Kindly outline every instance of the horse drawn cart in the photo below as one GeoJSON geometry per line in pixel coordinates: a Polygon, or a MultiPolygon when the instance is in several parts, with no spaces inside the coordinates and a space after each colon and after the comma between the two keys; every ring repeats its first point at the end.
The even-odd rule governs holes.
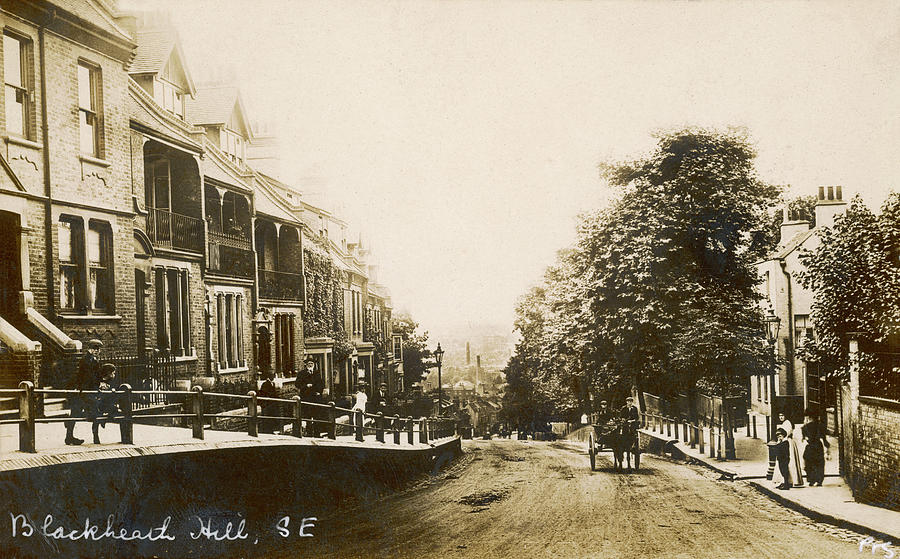
{"type": "Polygon", "coordinates": [[[638,470],[640,461],[640,451],[636,429],[629,421],[622,419],[615,419],[599,424],[592,424],[593,430],[589,434],[588,443],[591,469],[593,472],[596,468],[597,455],[605,449],[613,450],[614,466],[617,471],[623,467],[623,463],[627,458],[627,468],[630,473],[632,458],[634,459],[634,468],[638,470]]]}

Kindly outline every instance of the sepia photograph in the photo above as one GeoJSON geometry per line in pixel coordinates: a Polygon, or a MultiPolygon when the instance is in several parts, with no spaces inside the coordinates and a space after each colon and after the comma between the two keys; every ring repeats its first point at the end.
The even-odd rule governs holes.
{"type": "Polygon", "coordinates": [[[0,558],[668,559],[891,558],[900,553],[900,3],[888,0],[0,0],[4,94],[0,101],[0,558]]]}

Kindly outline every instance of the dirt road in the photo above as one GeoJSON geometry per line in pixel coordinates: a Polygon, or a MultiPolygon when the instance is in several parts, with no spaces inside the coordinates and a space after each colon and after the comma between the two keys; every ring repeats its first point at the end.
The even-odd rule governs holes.
{"type": "Polygon", "coordinates": [[[566,558],[829,558],[861,556],[856,543],[862,536],[818,524],[778,505],[741,483],[722,482],[705,470],[643,455],[641,471],[633,474],[612,472],[609,453],[600,456],[599,471],[591,472],[583,444],[500,440],[496,441],[466,441],[464,457],[437,476],[417,486],[366,506],[340,510],[318,517],[312,538],[285,540],[283,547],[265,550],[267,556],[361,558],[385,557],[414,558],[450,557],[503,558],[553,557],[566,558]]]}

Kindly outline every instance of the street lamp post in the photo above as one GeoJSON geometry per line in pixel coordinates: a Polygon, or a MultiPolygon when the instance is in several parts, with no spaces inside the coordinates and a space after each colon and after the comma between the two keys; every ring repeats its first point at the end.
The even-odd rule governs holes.
{"type": "Polygon", "coordinates": [[[776,362],[776,342],[780,327],[780,318],[775,315],[773,310],[770,308],[768,314],[764,319],[766,326],[766,334],[771,350],[771,365],[769,373],[770,380],[769,387],[769,405],[770,409],[769,418],[769,435],[771,441],[775,436],[775,430],[777,429],[775,411],[775,396],[776,392],[775,388],[777,363],[776,362]]]}
{"type": "Polygon", "coordinates": [[[441,372],[442,360],[444,352],[441,347],[439,342],[436,349],[433,353],[435,358],[438,371],[438,416],[442,415],[442,387],[441,372]]]}

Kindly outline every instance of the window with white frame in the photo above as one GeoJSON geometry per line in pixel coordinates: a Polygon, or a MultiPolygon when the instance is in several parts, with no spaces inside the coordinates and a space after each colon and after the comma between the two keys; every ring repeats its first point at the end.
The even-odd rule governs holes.
{"type": "Polygon", "coordinates": [[[31,134],[32,112],[32,94],[30,68],[31,44],[25,37],[6,31],[3,36],[6,130],[8,134],[29,138],[31,134]]]}
{"type": "Polygon", "coordinates": [[[156,102],[167,111],[183,119],[184,117],[184,96],[182,90],[178,87],[167,81],[162,79],[156,79],[156,102]]]}
{"type": "Polygon", "coordinates": [[[101,135],[100,130],[102,118],[101,111],[101,81],[99,68],[80,61],[77,66],[78,88],[78,105],[80,140],[80,148],[82,153],[98,158],[102,157],[101,135]]]}
{"type": "Polygon", "coordinates": [[[219,369],[232,369],[246,367],[242,334],[243,328],[244,296],[240,293],[226,292],[217,292],[216,297],[217,322],[218,356],[219,369]]]}
{"type": "Polygon", "coordinates": [[[191,343],[190,314],[190,287],[189,274],[187,270],[175,268],[156,268],[155,273],[155,281],[157,320],[157,340],[158,348],[170,351],[176,357],[193,355],[194,350],[191,343]]]}
{"type": "Polygon", "coordinates": [[[242,137],[236,133],[228,129],[223,128],[221,131],[221,138],[220,145],[223,151],[235,162],[242,162],[244,159],[244,141],[242,137]]]}
{"type": "Polygon", "coordinates": [[[82,217],[74,216],[61,216],[58,225],[58,243],[60,308],[60,312],[106,314],[114,312],[115,291],[114,286],[112,239],[112,232],[109,223],[96,220],[90,220],[86,231],[82,217]]]}
{"type": "Polygon", "coordinates": [[[798,314],[794,316],[794,339],[797,346],[800,347],[805,343],[807,338],[812,338],[814,334],[813,325],[808,314],[798,314]]]}

